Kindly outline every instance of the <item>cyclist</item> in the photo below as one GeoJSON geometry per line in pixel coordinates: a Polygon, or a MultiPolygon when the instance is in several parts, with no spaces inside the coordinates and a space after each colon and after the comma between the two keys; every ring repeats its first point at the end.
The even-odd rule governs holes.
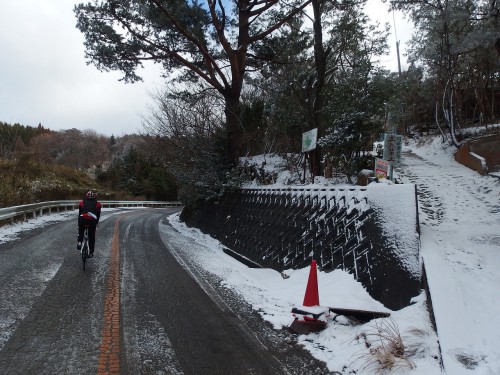
{"type": "Polygon", "coordinates": [[[89,257],[93,257],[95,242],[95,236],[96,228],[100,218],[101,210],[101,205],[97,199],[98,197],[96,192],[88,191],[85,195],[84,199],[79,203],[78,230],[79,228],[77,244],[77,249],[81,250],[85,227],[88,226],[89,246],[89,250],[90,252],[89,257]]]}

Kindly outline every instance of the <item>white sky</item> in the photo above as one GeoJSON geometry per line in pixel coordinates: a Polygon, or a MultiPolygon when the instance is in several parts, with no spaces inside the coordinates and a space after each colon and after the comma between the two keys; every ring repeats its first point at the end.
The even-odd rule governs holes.
{"type": "Polygon", "coordinates": [[[389,13],[387,4],[382,3],[381,0],[368,0],[365,9],[366,14],[373,20],[379,21],[382,25],[388,22],[391,28],[391,34],[388,39],[388,43],[391,49],[389,56],[382,57],[380,63],[385,66],[391,71],[397,72],[398,68],[396,48],[396,41],[401,42],[399,47],[400,53],[401,69],[404,70],[407,68],[406,57],[404,56],[405,50],[405,44],[410,40],[413,27],[411,22],[399,12],[389,13]]]}
{"type": "Polygon", "coordinates": [[[141,114],[147,113],[147,104],[150,100],[148,91],[156,91],[155,87],[162,82],[158,69],[150,68],[146,75],[144,83],[128,84],[117,81],[123,75],[118,72],[101,73],[92,65],[86,65],[84,57],[83,35],[77,28],[73,8],[80,1],[38,0],[28,0],[18,1],[0,0],[1,6],[0,21],[3,31],[0,35],[0,49],[2,57],[0,61],[0,121],[12,124],[17,123],[36,127],[39,123],[53,130],[76,128],[81,130],[93,129],[102,134],[119,136],[141,131],[141,114]]]}
{"type": "MultiPolygon", "coordinates": [[[[158,67],[152,66],[143,72],[144,83],[127,84],[117,81],[123,75],[118,72],[101,73],[92,65],[86,65],[84,57],[83,35],[76,28],[76,21],[73,11],[74,5],[85,1],[64,0],[26,0],[20,1],[0,0],[0,24],[2,28],[0,35],[0,121],[12,124],[19,123],[23,125],[36,126],[40,123],[44,126],[53,130],[77,128],[81,130],[92,129],[102,134],[119,136],[141,131],[141,115],[148,114],[148,104],[152,104],[148,92],[154,92],[161,87],[162,81],[158,67]]],[[[387,12],[387,6],[379,0],[368,0],[367,11],[370,17],[384,20],[393,25],[392,15],[387,12]]],[[[408,37],[408,23],[399,19],[396,24],[402,52],[404,42],[408,37]]],[[[382,61],[391,71],[397,71],[397,61],[395,51],[382,61]]],[[[391,48],[395,50],[395,40],[392,36],[390,41],[391,48]]]]}

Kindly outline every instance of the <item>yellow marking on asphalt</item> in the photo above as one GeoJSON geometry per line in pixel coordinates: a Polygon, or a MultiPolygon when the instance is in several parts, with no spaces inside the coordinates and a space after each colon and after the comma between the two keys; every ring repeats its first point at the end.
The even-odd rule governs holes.
{"type": "Polygon", "coordinates": [[[111,260],[108,279],[108,287],[105,298],[104,315],[104,323],[102,333],[102,339],[100,348],[98,368],[97,375],[103,375],[120,374],[120,278],[119,235],[119,219],[115,222],[111,253],[111,260]]]}

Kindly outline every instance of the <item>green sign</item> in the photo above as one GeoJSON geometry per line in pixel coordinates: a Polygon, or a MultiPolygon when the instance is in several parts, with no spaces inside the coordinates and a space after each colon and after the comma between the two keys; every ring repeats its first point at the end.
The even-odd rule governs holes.
{"type": "Polygon", "coordinates": [[[317,136],[317,128],[316,128],[304,133],[303,132],[302,143],[302,152],[308,152],[313,150],[316,148],[317,136]]]}

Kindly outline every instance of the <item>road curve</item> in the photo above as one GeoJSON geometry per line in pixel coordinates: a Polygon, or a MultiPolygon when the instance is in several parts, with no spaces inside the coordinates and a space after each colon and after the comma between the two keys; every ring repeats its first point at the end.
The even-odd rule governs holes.
{"type": "Polygon", "coordinates": [[[189,269],[189,259],[183,260],[159,232],[159,223],[178,209],[145,209],[105,214],[98,228],[95,257],[90,260],[85,271],[81,270],[81,261],[75,248],[76,220],[59,223],[23,233],[18,240],[0,245],[0,374],[194,374],[328,374],[325,366],[295,345],[290,333],[272,330],[239,298],[227,291],[218,291],[216,285],[210,287],[211,293],[207,294],[207,287],[201,287],[198,271],[189,269]]]}

